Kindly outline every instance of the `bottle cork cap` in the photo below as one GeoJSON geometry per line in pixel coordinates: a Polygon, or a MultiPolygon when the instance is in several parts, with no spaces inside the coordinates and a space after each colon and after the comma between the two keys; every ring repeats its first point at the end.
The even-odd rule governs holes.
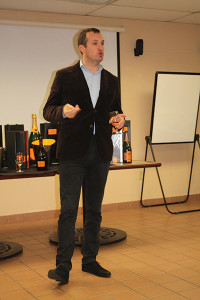
{"type": "Polygon", "coordinates": [[[35,118],[36,118],[36,114],[32,114],[32,117],[35,118]]]}

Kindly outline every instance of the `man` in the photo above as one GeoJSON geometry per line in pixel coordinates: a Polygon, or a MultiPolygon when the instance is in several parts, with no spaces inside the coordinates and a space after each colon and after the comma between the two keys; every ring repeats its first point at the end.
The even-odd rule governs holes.
{"type": "Polygon", "coordinates": [[[102,277],[110,277],[111,273],[100,266],[96,259],[99,248],[99,235],[101,220],[101,206],[110,163],[113,149],[111,137],[112,131],[112,122],[118,122],[117,129],[123,128],[125,116],[121,110],[120,101],[120,95],[118,81],[116,77],[104,69],[100,64],[104,56],[104,40],[99,30],[94,28],[84,29],[79,35],[78,42],[79,49],[82,54],[82,60],[73,66],[58,71],[54,80],[48,100],[44,108],[44,118],[48,121],[55,123],[60,122],[60,126],[57,144],[57,154],[59,161],[60,187],[61,210],[58,223],[58,246],[56,260],[56,269],[50,270],[48,274],[49,278],[56,280],[63,284],[68,283],[69,273],[72,267],[71,259],[73,255],[75,243],[75,227],[81,187],[84,179],[85,195],[85,207],[84,238],[82,244],[82,271],[87,272],[102,277]],[[117,111],[120,113],[110,118],[111,113],[117,111]]]}

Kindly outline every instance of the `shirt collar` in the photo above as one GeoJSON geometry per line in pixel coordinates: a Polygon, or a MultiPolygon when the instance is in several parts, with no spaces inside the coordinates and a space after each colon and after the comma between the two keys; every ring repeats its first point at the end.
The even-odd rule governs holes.
{"type": "MultiPolygon", "coordinates": [[[[80,62],[80,68],[86,70],[90,72],[84,65],[81,59],[80,62]]],[[[100,63],[99,66],[99,70],[95,73],[97,73],[102,71],[103,67],[100,63]]]]}

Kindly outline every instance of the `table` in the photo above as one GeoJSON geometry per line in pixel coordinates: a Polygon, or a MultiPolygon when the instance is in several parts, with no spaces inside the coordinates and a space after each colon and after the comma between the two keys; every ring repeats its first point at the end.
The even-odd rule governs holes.
{"type": "Polygon", "coordinates": [[[58,170],[58,165],[52,165],[49,170],[43,171],[37,171],[37,169],[35,166],[25,170],[24,169],[22,173],[18,173],[14,170],[9,170],[6,168],[1,169],[0,174],[0,180],[15,179],[30,178],[37,177],[41,177],[54,176],[59,173],[58,170]]]}
{"type": "MultiPolygon", "coordinates": [[[[45,171],[37,171],[36,167],[32,167],[26,170],[22,173],[16,173],[15,171],[4,168],[0,171],[0,180],[17,179],[37,177],[41,177],[54,176],[59,173],[58,165],[52,165],[49,170],[45,171]]],[[[102,227],[100,231],[100,245],[107,245],[119,242],[124,240],[127,236],[126,232],[118,229],[110,228],[106,227],[102,227]]],[[[160,167],[161,163],[156,162],[144,161],[134,161],[131,163],[119,163],[110,165],[110,170],[120,170],[144,168],[160,167]]],[[[20,244],[4,241],[0,241],[0,260],[9,258],[19,254],[22,252],[23,248],[20,244]]],[[[80,246],[83,236],[83,228],[77,228],[76,231],[76,243],[75,241],[76,246],[80,246]]],[[[52,243],[58,243],[58,239],[57,232],[51,234],[49,238],[52,243]]],[[[83,200],[83,212],[84,210],[84,198],[83,200]]]]}

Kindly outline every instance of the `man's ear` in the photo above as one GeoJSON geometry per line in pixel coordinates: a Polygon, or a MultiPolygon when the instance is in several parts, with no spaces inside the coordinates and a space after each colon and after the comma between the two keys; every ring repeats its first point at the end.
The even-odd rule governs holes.
{"type": "Polygon", "coordinates": [[[79,45],[79,49],[81,53],[84,53],[85,48],[84,45],[79,45]]]}

